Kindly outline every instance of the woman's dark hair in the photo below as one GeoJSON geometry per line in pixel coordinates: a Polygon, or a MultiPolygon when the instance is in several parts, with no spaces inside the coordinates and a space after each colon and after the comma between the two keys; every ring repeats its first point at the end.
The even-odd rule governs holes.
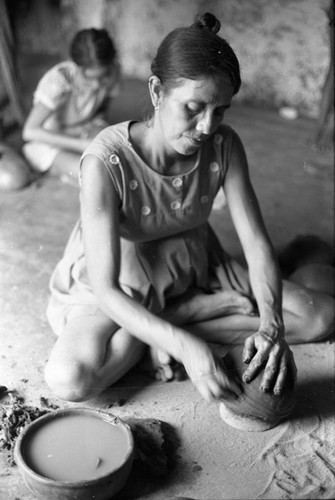
{"type": "Polygon", "coordinates": [[[113,41],[106,30],[93,28],[89,29],[84,29],[77,32],[72,41],[70,48],[70,54],[73,61],[78,65],[82,67],[101,66],[106,66],[113,63],[116,57],[116,50],[113,41]]]}
{"type": "Polygon", "coordinates": [[[217,35],[221,25],[220,21],[212,14],[208,12],[199,16],[194,23],[189,27],[177,28],[167,35],[160,45],[155,58],[152,63],[151,68],[153,74],[160,78],[162,84],[166,91],[179,85],[178,80],[182,78],[195,79],[203,76],[224,74],[229,78],[234,89],[234,94],[238,93],[241,83],[239,63],[233,50],[226,40],[217,35]]]}

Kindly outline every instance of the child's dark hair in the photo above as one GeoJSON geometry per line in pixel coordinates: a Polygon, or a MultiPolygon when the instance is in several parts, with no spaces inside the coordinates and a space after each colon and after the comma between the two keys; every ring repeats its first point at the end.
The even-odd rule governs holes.
{"type": "Polygon", "coordinates": [[[206,14],[200,15],[190,27],[178,28],[167,35],[160,45],[151,66],[152,73],[160,78],[162,84],[166,91],[177,86],[181,78],[195,79],[203,76],[224,74],[228,77],[234,89],[234,95],[238,92],[241,84],[240,71],[238,59],[233,50],[226,40],[217,35],[221,25],[220,21],[212,14],[207,12],[206,14]]]}
{"type": "Polygon", "coordinates": [[[112,64],[116,57],[116,50],[113,41],[105,29],[98,29],[92,28],[90,29],[84,29],[79,31],[73,38],[70,48],[70,54],[73,61],[78,65],[82,67],[101,66],[106,66],[112,64]]]}

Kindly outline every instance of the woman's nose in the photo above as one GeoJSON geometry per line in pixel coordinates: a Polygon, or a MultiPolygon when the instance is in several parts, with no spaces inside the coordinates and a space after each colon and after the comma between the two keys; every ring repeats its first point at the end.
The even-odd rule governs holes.
{"type": "Polygon", "coordinates": [[[213,116],[211,112],[207,111],[202,114],[197,123],[196,130],[204,135],[209,135],[212,133],[213,129],[213,116]]]}

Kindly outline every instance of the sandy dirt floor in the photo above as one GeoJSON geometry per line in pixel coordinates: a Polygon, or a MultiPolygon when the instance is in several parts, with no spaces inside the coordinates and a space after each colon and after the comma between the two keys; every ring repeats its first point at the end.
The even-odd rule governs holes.
{"type": "MultiPolygon", "coordinates": [[[[220,420],[218,403],[205,403],[188,380],[163,384],[136,369],[98,398],[87,402],[85,406],[105,409],[122,418],[156,418],[168,424],[168,437],[171,442],[168,473],[159,478],[145,473],[132,477],[118,499],[160,500],[175,496],[186,496],[203,500],[250,499],[334,499],[335,485],[334,346],[333,337],[321,343],[292,347],[298,368],[298,404],[290,420],[262,433],[248,433],[233,429],[220,420]]],[[[0,384],[18,392],[28,405],[39,406],[41,396],[60,407],[79,406],[62,402],[53,397],[43,379],[44,366],[55,339],[47,323],[45,312],[48,295],[48,280],[55,265],[60,258],[69,234],[78,216],[78,190],[52,177],[45,178],[19,192],[1,192],[0,197],[0,300],[1,320],[0,384]]],[[[317,152],[308,145],[316,127],[314,121],[302,118],[290,122],[281,118],[275,110],[236,105],[227,115],[227,121],[237,130],[245,144],[250,164],[251,176],[258,195],[268,230],[277,249],[299,234],[314,233],[333,243],[333,187],[333,152],[317,152]]],[[[6,465],[6,452],[0,452],[0,500],[34,500],[22,481],[17,467],[6,465]]],[[[145,88],[129,80],[114,111],[114,120],[131,118],[133,103],[145,102],[145,88]],[[140,98],[134,99],[135,87],[140,98]]],[[[237,256],[241,256],[241,249],[225,209],[213,211],[212,222],[227,250],[237,256]]]]}

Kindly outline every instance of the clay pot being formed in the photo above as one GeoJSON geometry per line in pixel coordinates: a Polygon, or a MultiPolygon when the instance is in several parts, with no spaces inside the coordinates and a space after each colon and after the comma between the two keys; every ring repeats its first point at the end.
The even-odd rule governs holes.
{"type": "Polygon", "coordinates": [[[296,385],[293,373],[288,373],[281,396],[274,395],[272,390],[265,393],[260,390],[261,381],[264,373],[264,367],[250,383],[246,383],[242,381],[242,376],[248,365],[242,361],[243,346],[237,346],[224,357],[223,363],[228,374],[239,379],[243,390],[242,394],[234,401],[225,401],[220,404],[220,413],[221,417],[226,423],[235,428],[251,432],[254,431],[264,431],[273,428],[288,417],[294,408],[296,396],[296,385]]]}

